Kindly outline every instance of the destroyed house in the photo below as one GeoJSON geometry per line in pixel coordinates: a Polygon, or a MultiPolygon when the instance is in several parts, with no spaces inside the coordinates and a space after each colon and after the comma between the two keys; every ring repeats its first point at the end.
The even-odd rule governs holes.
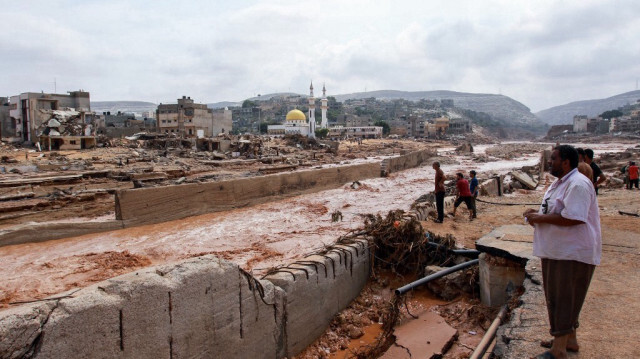
{"type": "Polygon", "coordinates": [[[53,133],[68,136],[91,136],[91,126],[85,119],[90,113],[90,97],[89,92],[81,91],[70,91],[68,95],[62,94],[34,93],[24,93],[10,98],[9,115],[11,119],[11,125],[16,141],[36,142],[42,134],[47,135],[51,128],[49,121],[55,118],[58,124],[53,133]]]}

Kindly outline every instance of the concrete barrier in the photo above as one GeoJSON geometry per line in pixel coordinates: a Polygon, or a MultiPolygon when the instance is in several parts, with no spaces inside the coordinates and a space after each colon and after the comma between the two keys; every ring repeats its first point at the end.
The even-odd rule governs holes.
{"type": "Polygon", "coordinates": [[[408,154],[395,157],[383,160],[382,165],[382,175],[385,176],[391,173],[397,172],[408,169],[417,167],[426,162],[437,155],[437,151],[430,149],[416,151],[408,154]]]}
{"type": "Polygon", "coordinates": [[[353,181],[380,176],[380,163],[370,163],[357,165],[327,168],[270,175],[209,183],[186,184],[161,187],[120,190],[116,192],[116,219],[125,221],[125,225],[149,224],[178,219],[212,212],[221,211],[263,203],[271,200],[276,196],[291,196],[334,188],[353,181]]]}
{"type": "Polygon", "coordinates": [[[32,223],[17,225],[0,231],[0,246],[27,243],[41,242],[53,239],[65,238],[93,233],[121,229],[125,227],[123,221],[111,220],[113,221],[87,222],[57,223],[32,223]]]}
{"type": "Polygon", "coordinates": [[[283,343],[283,292],[268,282],[259,282],[243,273],[236,265],[210,256],[204,256],[176,264],[149,268],[108,280],[72,293],[67,293],[70,297],[17,307],[0,312],[0,358],[36,357],[41,358],[191,358],[195,357],[256,358],[282,358],[283,343]]]}
{"type": "Polygon", "coordinates": [[[287,357],[291,357],[298,354],[322,335],[330,323],[335,314],[347,307],[352,300],[356,298],[366,283],[369,276],[370,253],[366,241],[358,241],[354,245],[344,246],[335,246],[323,255],[315,255],[307,258],[303,261],[296,263],[264,278],[285,290],[286,305],[287,357]]]}
{"type": "Polygon", "coordinates": [[[359,293],[369,277],[369,252],[365,240],[346,246],[335,246],[322,255],[312,256],[288,266],[262,280],[257,280],[234,264],[209,255],[190,259],[179,263],[148,268],[107,280],[86,288],[61,294],[49,300],[24,305],[0,311],[0,358],[206,358],[284,358],[298,353],[322,334],[335,314],[346,307],[359,293]]]}

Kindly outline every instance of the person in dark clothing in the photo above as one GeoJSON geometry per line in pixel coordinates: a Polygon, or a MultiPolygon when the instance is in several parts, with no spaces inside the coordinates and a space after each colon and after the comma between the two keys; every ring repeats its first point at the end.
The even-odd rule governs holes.
{"type": "Polygon", "coordinates": [[[436,171],[435,182],[435,190],[436,204],[438,216],[436,223],[442,223],[444,218],[444,206],[445,188],[444,183],[445,179],[444,172],[440,168],[440,162],[434,162],[431,167],[436,171]]]}
{"type": "Polygon", "coordinates": [[[471,169],[470,174],[471,179],[470,182],[470,191],[472,195],[473,214],[473,218],[477,218],[477,214],[476,199],[478,195],[478,180],[476,177],[476,171],[471,169]]]}
{"type": "Polygon", "coordinates": [[[598,195],[598,186],[607,179],[606,177],[597,164],[593,161],[594,153],[593,149],[585,149],[585,162],[590,165],[593,172],[593,182],[596,195],[598,195]]]}
{"type": "Polygon", "coordinates": [[[457,192],[457,197],[454,203],[454,208],[452,214],[455,218],[457,207],[464,201],[469,211],[469,219],[473,219],[473,207],[472,200],[473,202],[473,197],[470,190],[469,183],[464,177],[462,173],[457,173],[457,180],[456,184],[457,192]]]}

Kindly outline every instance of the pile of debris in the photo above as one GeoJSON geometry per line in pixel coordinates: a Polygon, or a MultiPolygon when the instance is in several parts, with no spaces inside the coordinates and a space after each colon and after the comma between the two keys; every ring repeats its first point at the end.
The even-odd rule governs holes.
{"type": "Polygon", "coordinates": [[[71,108],[66,108],[59,110],[49,110],[41,109],[37,111],[49,116],[50,118],[42,123],[37,130],[39,135],[50,136],[91,136],[94,128],[93,124],[88,124],[84,123],[83,118],[84,113],[71,108]]]}
{"type": "Polygon", "coordinates": [[[485,152],[489,155],[495,157],[503,159],[512,159],[520,157],[534,153],[538,153],[543,150],[548,149],[551,147],[547,144],[531,143],[509,143],[505,144],[501,144],[487,148],[485,152]]]}

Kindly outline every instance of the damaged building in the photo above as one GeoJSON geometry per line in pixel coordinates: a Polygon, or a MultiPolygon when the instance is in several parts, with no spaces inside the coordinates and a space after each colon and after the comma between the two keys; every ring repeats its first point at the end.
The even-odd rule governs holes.
{"type": "Polygon", "coordinates": [[[18,142],[26,142],[39,143],[43,148],[52,149],[76,149],[91,148],[95,146],[95,128],[93,115],[90,110],[90,92],[81,91],[72,91],[67,94],[31,93],[24,93],[11,97],[9,102],[10,132],[11,137],[2,137],[18,142]]]}
{"type": "Polygon", "coordinates": [[[220,133],[225,133],[231,130],[232,123],[229,115],[226,111],[218,112],[214,115],[213,110],[209,109],[206,104],[199,104],[189,97],[184,96],[174,104],[160,104],[157,110],[156,117],[159,132],[167,134],[175,134],[186,137],[193,137],[216,136],[220,133]]]}

